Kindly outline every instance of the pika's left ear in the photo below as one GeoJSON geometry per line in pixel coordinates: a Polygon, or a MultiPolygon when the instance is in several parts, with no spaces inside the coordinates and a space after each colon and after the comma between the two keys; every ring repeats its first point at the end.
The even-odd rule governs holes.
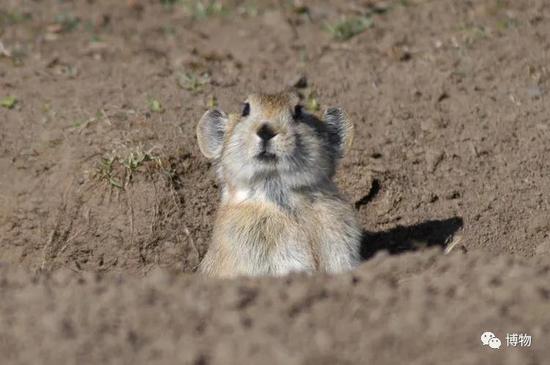
{"type": "Polygon", "coordinates": [[[215,109],[207,111],[201,118],[196,129],[199,147],[202,153],[209,159],[216,159],[221,157],[222,149],[226,131],[228,119],[228,116],[221,110],[215,109]]]}
{"type": "Polygon", "coordinates": [[[342,158],[350,148],[353,141],[354,129],[353,123],[349,119],[346,113],[341,108],[330,108],[325,111],[323,118],[327,125],[329,136],[329,142],[336,150],[338,158],[342,158]]]}

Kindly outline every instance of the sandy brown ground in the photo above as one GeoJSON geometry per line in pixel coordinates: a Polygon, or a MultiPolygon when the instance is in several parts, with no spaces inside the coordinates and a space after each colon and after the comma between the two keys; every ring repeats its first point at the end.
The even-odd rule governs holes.
{"type": "Polygon", "coordinates": [[[96,364],[163,363],[218,364],[269,363],[302,364],[370,363],[545,364],[550,357],[550,105],[550,2],[542,0],[419,1],[232,1],[205,11],[187,6],[197,1],[0,1],[0,124],[0,355],[3,364],[96,364]],[[356,123],[356,139],[341,167],[337,181],[355,206],[365,230],[363,253],[366,262],[350,274],[211,281],[193,273],[207,248],[218,192],[211,166],[199,153],[193,130],[199,117],[214,100],[224,109],[235,112],[249,91],[275,91],[291,85],[305,75],[308,87],[300,89],[306,105],[343,106],[356,123]],[[336,41],[325,27],[345,17],[368,16],[373,25],[347,41],[336,41]],[[528,333],[534,339],[531,348],[506,347],[505,334],[528,333]],[[482,347],[478,336],[488,329],[505,341],[500,351],[482,347]]]}

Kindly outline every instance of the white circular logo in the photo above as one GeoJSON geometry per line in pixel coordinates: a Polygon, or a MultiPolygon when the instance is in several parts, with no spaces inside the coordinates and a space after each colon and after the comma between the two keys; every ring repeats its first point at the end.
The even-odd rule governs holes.
{"type": "Polygon", "coordinates": [[[481,341],[484,346],[489,345],[489,342],[491,339],[496,337],[494,333],[490,332],[486,331],[488,332],[484,332],[481,336],[481,341]]]}
{"type": "Polygon", "coordinates": [[[494,337],[489,340],[489,347],[493,349],[499,349],[501,346],[501,342],[499,338],[494,337]]]}

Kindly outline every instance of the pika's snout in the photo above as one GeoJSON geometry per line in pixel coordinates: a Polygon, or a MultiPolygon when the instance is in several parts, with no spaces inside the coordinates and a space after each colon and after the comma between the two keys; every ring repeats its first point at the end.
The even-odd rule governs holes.
{"type": "Polygon", "coordinates": [[[274,137],[278,134],[276,130],[274,130],[268,123],[264,123],[258,128],[257,132],[257,136],[265,143],[272,139],[274,137]]]}

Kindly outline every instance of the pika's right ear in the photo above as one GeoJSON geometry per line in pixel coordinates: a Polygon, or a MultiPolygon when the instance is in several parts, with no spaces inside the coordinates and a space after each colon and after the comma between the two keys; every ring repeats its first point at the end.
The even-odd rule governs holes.
{"type": "Polygon", "coordinates": [[[329,135],[329,141],[335,148],[338,154],[338,158],[342,158],[349,149],[353,141],[354,129],[353,123],[349,119],[346,113],[341,108],[328,108],[324,114],[323,118],[328,127],[329,135]]]}
{"type": "Polygon", "coordinates": [[[225,134],[228,120],[228,116],[222,111],[217,109],[206,111],[205,113],[201,118],[197,126],[197,134],[198,144],[201,151],[207,158],[212,159],[219,158],[221,154],[225,134]]]}

